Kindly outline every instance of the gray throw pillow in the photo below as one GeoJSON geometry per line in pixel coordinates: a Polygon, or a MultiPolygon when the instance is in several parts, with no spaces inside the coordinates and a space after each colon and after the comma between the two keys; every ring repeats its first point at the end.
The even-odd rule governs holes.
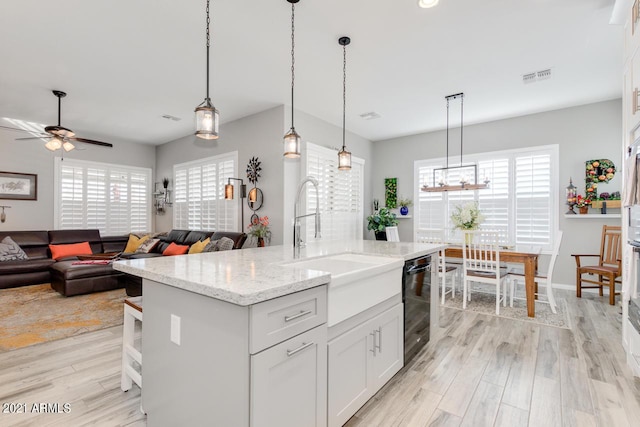
{"type": "Polygon", "coordinates": [[[0,243],[0,262],[4,261],[27,260],[28,258],[25,252],[21,249],[19,245],[8,236],[6,236],[0,243]]]}
{"type": "Polygon", "coordinates": [[[146,240],[136,249],[135,253],[150,253],[156,246],[160,241],[159,239],[154,239],[150,238],[146,240]]]}
{"type": "Polygon", "coordinates": [[[234,241],[232,239],[225,237],[223,237],[217,242],[215,251],[221,251],[232,250],[234,245],[234,241]]]}
{"type": "Polygon", "coordinates": [[[202,253],[209,252],[213,252],[217,250],[216,247],[216,246],[220,240],[211,240],[203,249],[202,253]]]}

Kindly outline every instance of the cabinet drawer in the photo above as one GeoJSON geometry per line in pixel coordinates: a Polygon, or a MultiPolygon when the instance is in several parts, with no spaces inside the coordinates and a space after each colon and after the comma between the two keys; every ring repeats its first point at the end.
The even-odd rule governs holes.
{"type": "Polygon", "coordinates": [[[250,353],[254,354],[326,322],[327,318],[327,286],[325,285],[260,303],[250,307],[250,353]]]}

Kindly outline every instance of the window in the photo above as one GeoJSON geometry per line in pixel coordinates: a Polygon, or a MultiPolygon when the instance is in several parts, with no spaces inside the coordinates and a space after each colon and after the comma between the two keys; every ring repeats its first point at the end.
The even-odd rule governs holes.
{"type": "MultiPolygon", "coordinates": [[[[319,197],[321,217],[322,240],[337,240],[362,239],[363,231],[363,202],[364,160],[352,155],[352,168],[348,171],[338,171],[337,166],[337,152],[311,143],[307,143],[306,158],[306,175],[316,177],[319,183],[319,197]]],[[[308,189],[306,197],[306,212],[315,212],[316,206],[316,197],[314,189],[308,189]]],[[[308,240],[314,237],[314,222],[312,217],[306,221],[306,234],[308,240]]]]}
{"type": "MultiPolygon", "coordinates": [[[[486,176],[490,181],[489,188],[475,191],[440,192],[423,192],[419,189],[425,184],[433,187],[433,169],[443,167],[446,159],[421,160],[415,162],[416,197],[417,202],[415,228],[437,228],[444,229],[449,241],[461,240],[461,233],[453,228],[449,217],[454,206],[469,201],[477,201],[481,211],[485,217],[482,228],[502,231],[501,243],[510,246],[538,246],[545,250],[551,250],[554,236],[553,232],[557,226],[557,211],[556,206],[558,198],[557,167],[558,147],[555,145],[479,154],[467,157],[465,164],[470,163],[477,164],[480,183],[486,176]]],[[[454,183],[459,177],[450,177],[450,181],[454,183]]]]}
{"type": "MultiPolygon", "coordinates": [[[[237,164],[237,152],[234,152],[186,163],[174,165],[174,192],[173,215],[173,227],[177,229],[205,230],[209,231],[220,230],[232,231],[238,228],[238,190],[235,191],[236,200],[224,200],[224,187],[227,183],[228,178],[236,176],[237,164]]],[[[231,181],[235,185],[239,185],[239,181],[231,181]]]]}
{"type": "Polygon", "coordinates": [[[54,228],[59,229],[98,229],[102,235],[121,235],[133,232],[143,232],[151,230],[151,168],[139,168],[110,164],[57,158],[55,163],[54,218],[54,228]]]}

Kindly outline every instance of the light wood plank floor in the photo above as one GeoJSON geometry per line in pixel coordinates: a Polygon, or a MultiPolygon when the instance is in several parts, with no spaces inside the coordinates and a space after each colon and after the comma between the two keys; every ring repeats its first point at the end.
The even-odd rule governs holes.
{"type": "MultiPolygon", "coordinates": [[[[620,308],[607,305],[607,299],[584,293],[583,299],[577,299],[569,292],[561,292],[567,298],[573,327],[572,331],[450,309],[442,311],[438,336],[348,422],[346,426],[507,426],[511,427],[592,426],[612,427],[640,425],[640,379],[633,378],[627,366],[621,343],[620,308]]],[[[117,327],[0,354],[0,402],[27,403],[28,414],[0,414],[0,426],[77,426],[82,425],[145,426],[145,416],[139,411],[140,393],[136,386],[125,394],[120,389],[121,328],[117,327]],[[31,413],[32,404],[39,403],[71,403],[69,414],[31,413]]]]}

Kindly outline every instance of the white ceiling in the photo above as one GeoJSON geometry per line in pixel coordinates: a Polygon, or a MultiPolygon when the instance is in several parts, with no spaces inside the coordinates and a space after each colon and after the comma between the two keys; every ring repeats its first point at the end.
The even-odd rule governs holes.
{"type": "MultiPolygon", "coordinates": [[[[433,9],[418,9],[416,0],[301,0],[296,7],[296,108],[339,126],[342,121],[342,51],[336,40],[344,34],[353,38],[348,50],[347,129],[374,141],[445,127],[445,95],[465,91],[465,125],[621,97],[623,28],[608,24],[615,0],[443,0],[433,9]],[[522,84],[522,74],[552,68],[553,78],[528,85],[522,84]],[[368,121],[358,116],[373,110],[383,117],[368,121]]],[[[0,9],[0,116],[49,124],[56,123],[56,100],[49,90],[60,89],[69,93],[63,102],[62,124],[85,138],[160,144],[193,132],[193,109],[205,96],[205,0],[149,0],[1,0],[0,9]],[[167,113],[184,119],[177,123],[160,117],[167,113]]],[[[289,102],[290,66],[290,4],[283,0],[212,0],[212,97],[223,123],[289,102]]]]}

